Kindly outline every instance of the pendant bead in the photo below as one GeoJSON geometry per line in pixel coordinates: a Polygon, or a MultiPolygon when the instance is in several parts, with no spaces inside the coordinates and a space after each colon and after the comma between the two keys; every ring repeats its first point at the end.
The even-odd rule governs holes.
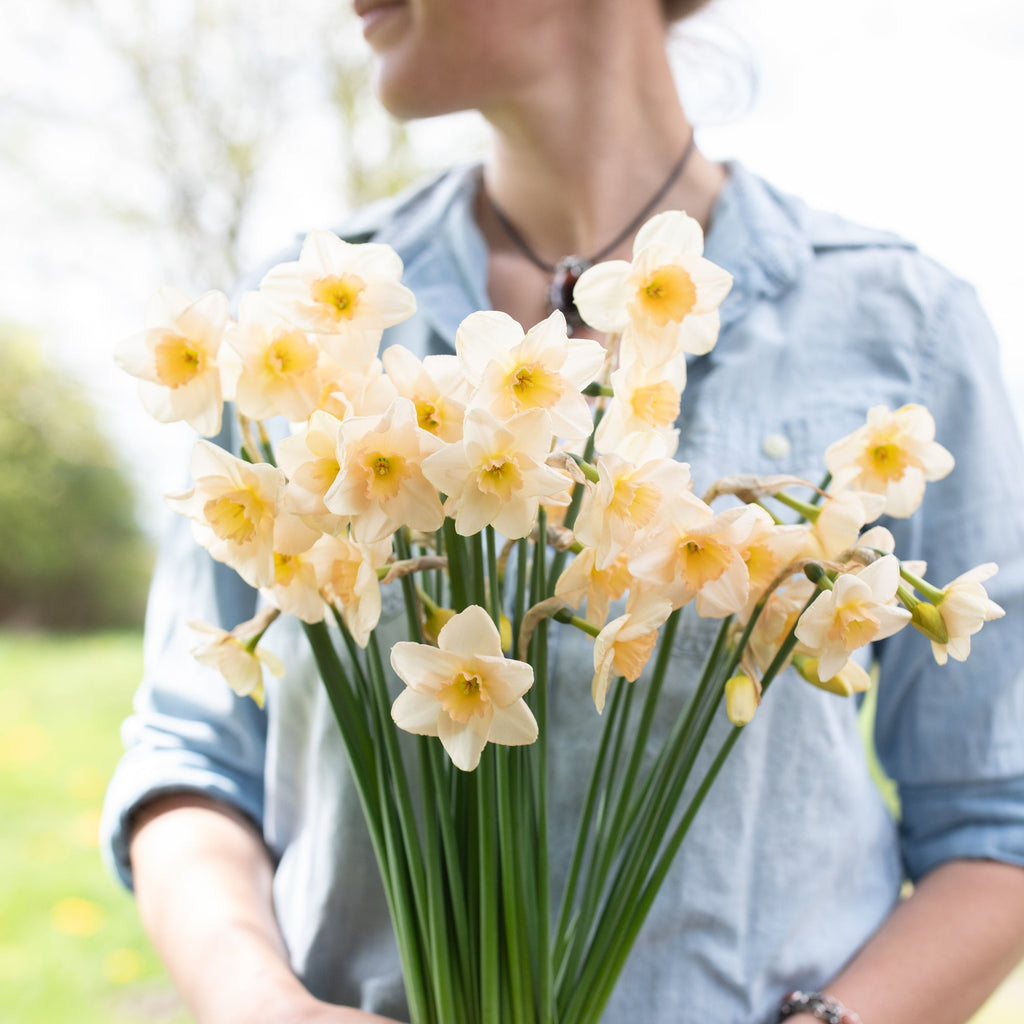
{"type": "Polygon", "coordinates": [[[575,286],[579,278],[589,265],[587,261],[577,256],[567,256],[555,266],[553,276],[549,287],[548,300],[551,310],[560,310],[565,316],[569,335],[584,324],[574,302],[573,295],[575,286]]]}

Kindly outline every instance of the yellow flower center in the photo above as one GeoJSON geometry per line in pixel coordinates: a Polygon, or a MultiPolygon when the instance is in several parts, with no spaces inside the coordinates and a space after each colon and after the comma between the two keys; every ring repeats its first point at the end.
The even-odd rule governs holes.
{"type": "Polygon", "coordinates": [[[833,613],[833,623],[832,632],[841,642],[846,650],[851,651],[864,646],[874,638],[879,628],[878,620],[861,601],[851,601],[836,608],[833,613]]]}
{"type": "Polygon", "coordinates": [[[315,303],[327,307],[330,318],[335,321],[352,320],[357,309],[360,295],[367,286],[361,277],[351,274],[333,275],[318,279],[311,284],[311,295],[315,303]]]}
{"type": "Polygon", "coordinates": [[[162,385],[172,388],[176,388],[189,384],[205,370],[207,361],[206,354],[201,347],[182,335],[169,333],[164,335],[156,345],[154,350],[157,378],[162,385]]]}
{"type": "Polygon", "coordinates": [[[459,673],[451,682],[438,690],[437,696],[443,708],[452,719],[459,722],[465,722],[475,715],[483,715],[487,710],[490,700],[480,678],[476,674],[459,673]]]}
{"type": "Polygon", "coordinates": [[[698,591],[707,584],[716,580],[726,571],[733,557],[733,550],[710,538],[690,539],[680,547],[679,554],[679,569],[688,589],[698,591]]]}
{"type": "Polygon", "coordinates": [[[910,463],[907,450],[894,441],[887,441],[868,448],[865,457],[869,471],[878,478],[887,481],[895,481],[901,479],[910,463]]]}
{"type": "Polygon", "coordinates": [[[324,495],[334,482],[340,471],[340,466],[337,460],[332,458],[321,458],[305,463],[296,474],[295,481],[299,486],[315,494],[324,495]]]}
{"type": "Polygon", "coordinates": [[[316,366],[318,358],[318,349],[311,344],[303,333],[298,331],[289,331],[276,336],[266,351],[265,362],[266,368],[273,376],[280,377],[298,376],[307,373],[316,366]]]}
{"type": "Polygon", "coordinates": [[[696,303],[696,287],[688,272],[678,265],[664,265],[655,269],[640,286],[637,293],[637,302],[643,314],[659,326],[682,321],[692,310],[696,303]]]}
{"type": "Polygon", "coordinates": [[[407,474],[406,461],[401,455],[389,452],[371,451],[364,456],[363,465],[366,481],[366,497],[378,500],[384,500],[396,497],[407,474]]]}
{"type": "Polygon", "coordinates": [[[661,492],[659,488],[649,483],[634,484],[628,476],[624,476],[615,482],[612,499],[609,505],[609,511],[613,516],[628,520],[635,528],[640,528],[650,523],[657,513],[661,499],[661,492]]]}
{"type": "Polygon", "coordinates": [[[497,456],[482,464],[477,475],[477,486],[481,492],[496,495],[505,503],[509,500],[513,492],[522,486],[522,475],[516,460],[502,456],[497,456]]]}
{"type": "Polygon", "coordinates": [[[667,380],[639,387],[632,393],[631,404],[635,415],[644,422],[658,428],[666,428],[674,423],[680,413],[680,395],[667,380]]]}
{"type": "Polygon", "coordinates": [[[417,398],[414,402],[419,427],[433,434],[437,434],[441,428],[442,424],[441,410],[436,403],[424,398],[417,398]]]}
{"type": "Polygon", "coordinates": [[[360,563],[358,559],[349,558],[335,560],[330,569],[329,580],[326,589],[329,597],[334,599],[342,606],[354,604],[358,597],[356,590],[356,584],[360,563]]]}
{"type": "Polygon", "coordinates": [[[274,552],[274,581],[276,585],[287,587],[294,582],[300,567],[299,559],[295,556],[274,552]]]}
{"type": "Polygon", "coordinates": [[[768,547],[764,545],[753,545],[747,551],[744,558],[750,579],[751,590],[759,591],[767,587],[777,573],[777,559],[768,547]]]}
{"type": "Polygon", "coordinates": [[[230,541],[237,544],[244,544],[252,539],[256,531],[256,521],[259,509],[259,503],[250,492],[232,492],[217,498],[207,501],[204,506],[204,516],[207,522],[219,539],[230,541]]]}
{"type": "Polygon", "coordinates": [[[551,373],[539,362],[518,365],[505,379],[518,409],[535,407],[549,408],[561,398],[562,389],[559,377],[551,373]]]}
{"type": "Polygon", "coordinates": [[[631,639],[615,643],[613,650],[613,661],[616,669],[627,681],[632,682],[639,678],[652,653],[657,640],[658,633],[656,629],[650,632],[631,639]]]}

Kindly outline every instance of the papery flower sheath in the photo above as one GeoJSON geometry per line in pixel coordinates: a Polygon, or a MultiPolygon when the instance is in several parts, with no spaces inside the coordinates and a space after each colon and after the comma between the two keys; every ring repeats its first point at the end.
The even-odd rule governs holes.
{"type": "Polygon", "coordinates": [[[463,536],[471,536],[490,524],[508,539],[527,537],[535,523],[540,502],[555,504],[566,500],[567,476],[545,464],[552,438],[550,417],[543,409],[532,409],[502,423],[484,408],[473,408],[466,413],[462,441],[446,446],[424,460],[423,473],[437,489],[446,494],[445,513],[454,518],[456,531],[463,536]]]}
{"type": "Polygon", "coordinates": [[[796,636],[818,658],[817,675],[821,682],[827,682],[843,668],[853,651],[871,642],[890,636],[906,625],[911,619],[910,612],[893,604],[900,580],[898,559],[891,555],[886,555],[855,573],[840,573],[831,590],[821,593],[801,617],[796,627],[796,636]]]}
{"type": "Polygon", "coordinates": [[[477,390],[471,404],[488,409],[497,419],[506,420],[519,413],[533,409],[542,409],[550,415],[554,435],[575,440],[589,436],[593,426],[590,410],[581,390],[595,379],[605,362],[605,350],[595,340],[568,338],[564,315],[558,310],[524,334],[522,327],[508,315],[498,312],[480,312],[472,314],[461,323],[456,336],[456,350],[467,379],[477,390]]]}
{"type": "Polygon", "coordinates": [[[140,399],[147,412],[160,422],[185,421],[202,436],[213,436],[220,430],[224,393],[218,353],[228,321],[227,296],[217,291],[207,292],[194,302],[176,289],[162,288],[150,299],[145,316],[146,329],[122,342],[115,351],[115,359],[120,367],[140,380],[139,391],[140,399]]]}
{"type": "Polygon", "coordinates": [[[438,736],[456,767],[467,772],[476,768],[487,741],[512,746],[533,743],[538,735],[536,720],[522,698],[534,683],[534,671],[529,664],[503,657],[499,631],[484,609],[474,604],[450,619],[438,634],[438,647],[411,642],[397,642],[391,652],[391,665],[407,687],[392,704],[392,716],[398,727],[419,735],[438,736]]]}
{"type": "Polygon", "coordinates": [[[575,286],[574,299],[583,319],[596,330],[617,335],[631,328],[640,339],[649,336],[669,339],[679,351],[703,355],[715,345],[719,329],[718,307],[732,286],[731,275],[703,257],[703,233],[698,222],[681,211],[668,211],[652,218],[636,234],[632,262],[612,261],[597,264],[584,272],[575,286]]]}
{"type": "Polygon", "coordinates": [[[875,406],[869,410],[866,424],[846,437],[830,445],[825,451],[825,463],[833,478],[832,490],[854,489],[885,495],[885,510],[888,515],[902,518],[911,515],[921,503],[926,482],[942,479],[953,469],[954,461],[950,453],[934,440],[935,422],[929,411],[921,405],[907,404],[893,412],[884,406],[875,406]]]}
{"type": "Polygon", "coordinates": [[[970,653],[970,638],[981,629],[984,623],[1003,617],[1005,610],[989,598],[983,584],[997,572],[996,563],[985,563],[974,568],[956,578],[943,588],[944,597],[936,606],[949,635],[946,645],[932,641],[932,651],[937,664],[945,665],[949,656],[958,661],[965,661],[970,653]]]}
{"type": "Polygon", "coordinates": [[[262,587],[271,586],[274,578],[275,518],[279,513],[286,479],[280,469],[266,464],[251,464],[235,457],[212,443],[200,440],[196,442],[191,459],[191,473],[195,487],[180,495],[169,495],[166,500],[170,508],[193,519],[193,532],[198,543],[209,550],[212,557],[229,565],[251,586],[262,587]]]}
{"type": "Polygon", "coordinates": [[[389,246],[376,243],[350,244],[328,231],[313,231],[306,236],[298,261],[279,264],[266,274],[260,284],[260,290],[273,310],[303,330],[323,335],[322,344],[335,359],[364,358],[368,345],[375,348],[385,328],[405,320],[415,312],[416,305],[413,293],[400,282],[403,267],[400,257],[389,246]]]}

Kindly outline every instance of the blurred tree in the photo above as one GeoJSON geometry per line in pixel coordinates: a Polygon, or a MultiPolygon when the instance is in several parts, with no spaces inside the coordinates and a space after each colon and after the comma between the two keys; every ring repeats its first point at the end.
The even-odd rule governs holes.
{"type": "Polygon", "coordinates": [[[147,234],[168,279],[184,289],[228,288],[255,256],[247,247],[248,228],[270,178],[300,187],[311,160],[332,171],[340,211],[395,191],[418,173],[405,128],[389,119],[369,97],[366,52],[350,5],[336,0],[310,0],[283,5],[275,0],[178,0],[174,5],[151,0],[39,0],[23,40],[42,62],[53,64],[53,24],[62,26],[58,44],[90,79],[69,90],[60,69],[40,89],[20,92],[21,122],[27,133],[64,124],[103,171],[86,182],[63,169],[36,165],[38,154],[24,144],[12,157],[30,173],[39,173],[53,200],[95,222],[96,218],[147,234]]]}
{"type": "Polygon", "coordinates": [[[134,518],[134,491],[117,465],[110,447],[98,429],[95,409],[79,387],[47,365],[36,341],[28,334],[10,326],[0,326],[0,561],[0,624],[52,628],[86,628],[137,625],[141,619],[150,561],[148,547],[134,518]]]}

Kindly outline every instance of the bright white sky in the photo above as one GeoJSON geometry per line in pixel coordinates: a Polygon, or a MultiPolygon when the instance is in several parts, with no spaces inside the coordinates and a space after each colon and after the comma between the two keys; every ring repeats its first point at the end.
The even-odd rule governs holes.
{"type": "MultiPolygon", "coordinates": [[[[1019,103],[1024,96],[1024,5],[995,0],[954,3],[950,0],[860,0],[855,4],[810,0],[720,0],[697,30],[697,39],[679,46],[679,63],[687,78],[698,77],[687,104],[702,122],[699,142],[714,157],[735,157],[787,190],[858,220],[900,232],[976,285],[1002,339],[1007,382],[1024,415],[1024,313],[1021,305],[1024,223],[1019,103]],[[757,68],[758,98],[748,112],[731,123],[714,124],[708,112],[736,80],[735,59],[757,68]],[[733,56],[708,58],[708,38],[733,56]]],[[[0,166],[0,217],[13,234],[0,255],[0,317],[39,328],[55,355],[84,377],[109,410],[111,425],[143,486],[147,507],[156,507],[158,493],[183,483],[176,453],[188,433],[154,425],[137,409],[133,385],[114,368],[109,355],[117,339],[138,329],[146,296],[161,283],[154,262],[114,251],[101,232],[80,230],[43,202],[39,194],[0,166]]],[[[277,170],[265,194],[265,213],[251,242],[253,260],[279,249],[296,231],[337,222],[340,212],[328,173],[317,174],[315,159],[303,160],[316,146],[298,121],[291,144],[299,153],[277,170]]],[[[24,55],[6,53],[0,40],[1,88],[61,87],[110,92],[110,82],[82,56],[82,65],[28,63],[24,55]]],[[[416,136],[428,153],[470,152],[474,124],[460,118],[419,125],[416,136]]],[[[52,153],[60,174],[84,177],[102,167],[103,153],[75,150],[75,133],[69,130],[66,149],[52,153]]]]}

